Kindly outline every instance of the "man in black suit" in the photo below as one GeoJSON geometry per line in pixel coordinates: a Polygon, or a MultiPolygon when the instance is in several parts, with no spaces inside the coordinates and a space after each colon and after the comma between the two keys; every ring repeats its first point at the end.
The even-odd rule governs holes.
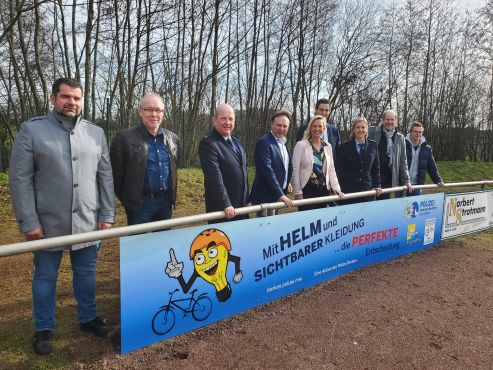
{"type": "Polygon", "coordinates": [[[214,127],[210,133],[201,140],[199,147],[199,154],[202,170],[204,174],[204,181],[206,212],[224,211],[226,218],[208,222],[213,223],[246,218],[246,216],[236,216],[235,208],[246,207],[248,197],[247,164],[245,152],[238,138],[231,135],[235,125],[235,114],[233,108],[226,104],[221,104],[216,110],[213,120],[214,127]]]}

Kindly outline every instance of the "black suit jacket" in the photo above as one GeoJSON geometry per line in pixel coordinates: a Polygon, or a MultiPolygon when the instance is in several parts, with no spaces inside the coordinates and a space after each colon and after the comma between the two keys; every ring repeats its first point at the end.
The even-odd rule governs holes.
{"type": "Polygon", "coordinates": [[[351,193],[363,191],[367,191],[380,186],[380,172],[378,152],[378,148],[376,142],[368,139],[365,151],[364,150],[363,160],[361,160],[357,152],[354,140],[347,141],[338,147],[335,163],[336,172],[341,188],[344,193],[351,193]]]}
{"type": "Polygon", "coordinates": [[[206,212],[222,211],[226,208],[231,206],[235,208],[244,207],[247,203],[248,194],[247,171],[247,163],[245,151],[237,137],[232,138],[240,152],[240,155],[236,154],[226,143],[223,137],[214,129],[210,133],[201,140],[199,147],[199,154],[202,170],[204,174],[204,181],[206,212]]]}

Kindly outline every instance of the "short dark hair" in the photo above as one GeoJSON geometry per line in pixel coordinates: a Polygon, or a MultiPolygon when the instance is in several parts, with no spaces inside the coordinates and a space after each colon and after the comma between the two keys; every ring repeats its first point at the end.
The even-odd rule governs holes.
{"type": "Polygon", "coordinates": [[[60,86],[63,84],[68,86],[72,88],[79,88],[82,92],[83,90],[81,82],[71,78],[63,77],[62,78],[58,78],[54,83],[52,87],[52,94],[55,95],[60,91],[60,86]]]}
{"type": "Polygon", "coordinates": [[[318,99],[315,106],[315,109],[318,109],[321,104],[329,104],[331,107],[331,104],[329,100],[325,98],[320,98],[322,99],[318,99]]]}
{"type": "Polygon", "coordinates": [[[271,117],[271,123],[273,123],[276,117],[280,116],[284,116],[288,118],[290,124],[292,121],[292,117],[289,111],[285,110],[278,110],[274,112],[271,117]]]}

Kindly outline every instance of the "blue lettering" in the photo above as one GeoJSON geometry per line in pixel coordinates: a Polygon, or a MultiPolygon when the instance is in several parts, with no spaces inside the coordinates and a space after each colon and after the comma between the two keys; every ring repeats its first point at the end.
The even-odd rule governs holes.
{"type": "Polygon", "coordinates": [[[298,244],[300,241],[301,243],[300,234],[300,230],[299,228],[295,230],[292,233],[293,245],[298,244]]]}
{"type": "Polygon", "coordinates": [[[280,238],[280,243],[281,253],[284,249],[286,245],[286,248],[290,248],[291,246],[291,234],[289,233],[287,234],[286,235],[286,240],[282,235],[280,238]]]}

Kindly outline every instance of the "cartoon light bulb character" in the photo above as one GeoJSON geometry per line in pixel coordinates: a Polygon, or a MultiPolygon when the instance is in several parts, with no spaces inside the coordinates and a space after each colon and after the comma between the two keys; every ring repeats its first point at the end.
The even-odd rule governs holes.
{"type": "Polygon", "coordinates": [[[233,262],[235,266],[235,273],[233,280],[237,285],[242,279],[242,272],[240,269],[240,257],[230,254],[231,248],[231,244],[226,234],[220,230],[212,228],[202,231],[193,241],[190,248],[190,259],[193,260],[194,267],[194,271],[188,282],[185,282],[182,274],[184,263],[177,261],[174,250],[170,248],[170,261],[167,263],[165,271],[168,276],[177,279],[184,293],[188,292],[197,278],[200,277],[215,287],[217,297],[218,301],[223,302],[230,298],[232,291],[231,287],[227,279],[227,267],[229,262],[233,262]]]}

